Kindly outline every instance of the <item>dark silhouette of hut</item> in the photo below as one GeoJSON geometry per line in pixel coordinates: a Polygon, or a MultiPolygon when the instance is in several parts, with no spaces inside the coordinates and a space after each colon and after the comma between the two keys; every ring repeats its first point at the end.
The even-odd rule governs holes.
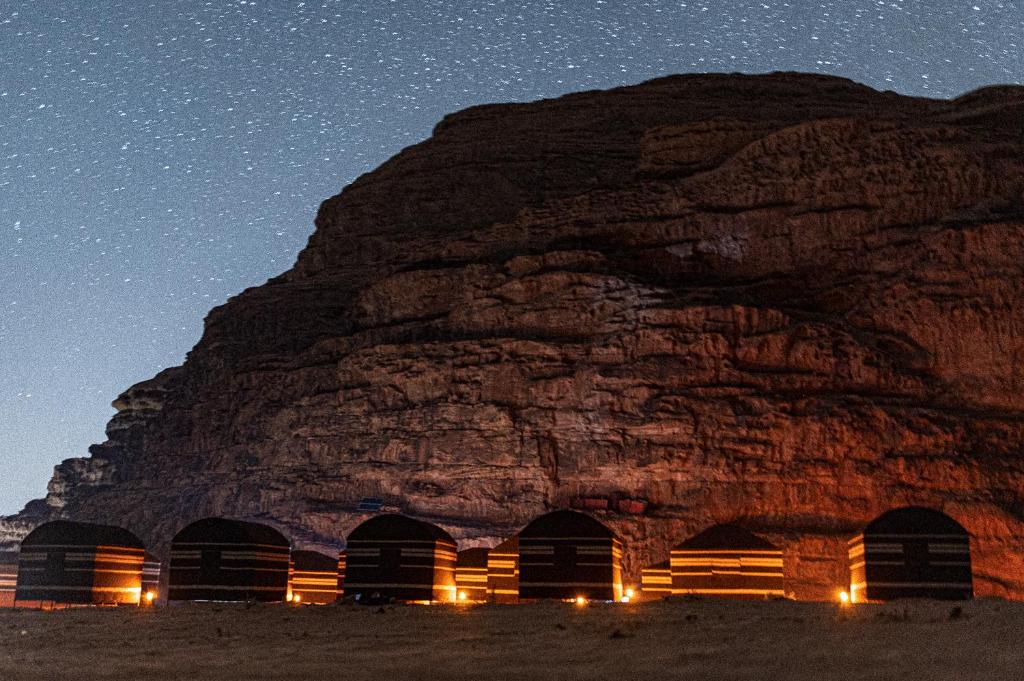
{"type": "Polygon", "coordinates": [[[489,548],[469,548],[457,553],[456,575],[457,597],[459,601],[472,602],[487,602],[488,562],[489,548]]]}
{"type": "Polygon", "coordinates": [[[17,581],[18,565],[17,563],[18,559],[17,553],[13,551],[0,551],[0,607],[13,607],[15,602],[15,594],[17,581]]]}
{"type": "Polygon", "coordinates": [[[488,552],[487,561],[487,600],[492,603],[518,603],[519,591],[519,551],[518,534],[499,544],[488,552]]]}
{"type": "Polygon", "coordinates": [[[290,589],[294,601],[305,603],[325,604],[334,602],[338,598],[339,568],[339,559],[316,551],[296,550],[291,553],[292,567],[290,589]]]}
{"type": "Polygon", "coordinates": [[[456,598],[455,574],[456,558],[456,544],[449,534],[435,525],[398,514],[383,514],[371,518],[354,529],[347,538],[344,592],[346,597],[353,596],[362,601],[453,602],[456,598]]]}
{"type": "Polygon", "coordinates": [[[641,597],[645,600],[661,599],[670,596],[672,592],[672,578],[670,561],[666,560],[651,566],[642,568],[641,573],[641,597]]]}
{"type": "Polygon", "coordinates": [[[558,599],[619,600],[622,596],[621,573],[621,545],[610,529],[592,517],[575,511],[563,510],[546,514],[532,521],[519,534],[519,599],[553,598],[558,599]]]}
{"type": "Polygon", "coordinates": [[[738,526],[726,524],[711,527],[674,548],[670,558],[673,594],[693,594],[738,599],[759,599],[784,596],[784,580],[782,551],[766,540],[738,526]]]}
{"type": "Polygon", "coordinates": [[[850,597],[854,602],[877,601],[917,597],[958,600],[973,598],[973,590],[969,534],[959,523],[943,513],[921,507],[907,507],[884,513],[868,525],[863,532],[850,541],[849,551],[851,578],[850,597]]]}
{"type": "Polygon", "coordinates": [[[59,607],[73,605],[101,605],[138,604],[140,600],[144,554],[144,545],[134,534],[120,527],[67,521],[52,521],[39,526],[25,537],[20,548],[15,600],[18,607],[59,607]]]}
{"type": "Polygon", "coordinates": [[[159,584],[162,565],[160,560],[155,556],[147,551],[144,556],[142,576],[142,591],[141,602],[144,604],[152,604],[158,600],[159,592],[159,584]]]}
{"type": "Polygon", "coordinates": [[[243,601],[282,602],[287,598],[290,543],[278,530],[264,524],[221,518],[206,518],[186,526],[172,539],[169,572],[168,601],[243,601]]]}

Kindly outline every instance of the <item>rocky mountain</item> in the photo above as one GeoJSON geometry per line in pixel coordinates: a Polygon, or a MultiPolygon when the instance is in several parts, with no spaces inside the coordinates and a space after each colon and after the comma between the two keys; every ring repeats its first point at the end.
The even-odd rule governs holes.
{"type": "Polygon", "coordinates": [[[311,240],[290,271],[213,309],[187,361],[127,390],[116,402],[106,442],[57,466],[47,497],[0,523],[0,537],[13,538],[47,517],[68,517],[124,525],[161,551],[179,526],[205,515],[226,515],[273,523],[305,548],[336,546],[367,514],[357,508],[365,497],[444,527],[465,546],[493,544],[553,507],[583,506],[619,533],[625,544],[627,574],[666,556],[670,546],[716,522],[736,522],[784,546],[789,593],[802,598],[830,598],[847,579],[846,541],[876,515],[896,506],[919,504],[947,512],[971,532],[977,594],[1024,598],[1024,87],[991,87],[950,101],[907,98],[829,76],[776,74],[676,76],[604,92],[586,92],[534,103],[475,107],[446,117],[428,140],[408,148],[322,204],[311,240]]]}

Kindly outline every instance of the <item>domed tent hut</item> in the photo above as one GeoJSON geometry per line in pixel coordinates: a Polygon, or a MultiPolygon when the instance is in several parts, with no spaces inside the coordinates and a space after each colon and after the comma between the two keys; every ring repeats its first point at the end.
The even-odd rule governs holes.
{"type": "Polygon", "coordinates": [[[138,604],[140,599],[145,545],[133,534],[121,527],[68,521],[52,521],[39,526],[25,537],[20,548],[15,599],[17,607],[57,607],[73,605],[105,605],[138,604]]]}
{"type": "Polygon", "coordinates": [[[18,554],[14,551],[0,551],[0,608],[14,606],[17,580],[18,566],[18,554]]]}
{"type": "Polygon", "coordinates": [[[782,551],[766,540],[737,525],[725,524],[710,527],[672,549],[670,560],[673,594],[690,594],[749,600],[784,596],[784,579],[782,551]]]}
{"type": "Polygon", "coordinates": [[[453,602],[456,597],[455,573],[456,561],[456,543],[449,534],[435,525],[398,514],[383,514],[371,518],[354,529],[347,538],[344,592],[346,597],[354,596],[362,600],[379,599],[402,601],[453,602]]]}
{"type": "Polygon", "coordinates": [[[973,598],[973,589],[969,534],[960,524],[945,514],[927,508],[907,507],[886,512],[873,521],[849,543],[849,552],[851,579],[850,596],[854,602],[880,601],[915,597],[960,600],[973,598]]]}
{"type": "Polygon", "coordinates": [[[477,547],[458,552],[456,568],[456,584],[459,601],[484,603],[487,599],[488,563],[489,548],[477,547]]]}
{"type": "Polygon", "coordinates": [[[290,550],[289,541],[277,530],[264,524],[221,518],[206,518],[186,526],[172,539],[169,568],[169,582],[168,601],[240,601],[283,602],[287,594],[290,550]]]}
{"type": "Polygon", "coordinates": [[[670,560],[665,560],[654,565],[642,568],[641,573],[641,599],[646,600],[664,599],[672,594],[672,578],[670,560]]]}
{"type": "Polygon", "coordinates": [[[592,517],[575,511],[563,510],[546,514],[532,521],[519,534],[519,599],[571,599],[582,597],[591,600],[619,600],[622,596],[621,573],[621,544],[610,529],[592,517]]]}
{"type": "Polygon", "coordinates": [[[506,540],[490,550],[487,557],[487,600],[492,603],[506,604],[518,602],[519,592],[519,553],[518,534],[506,540]]]}
{"type": "Polygon", "coordinates": [[[293,599],[305,603],[325,604],[335,602],[339,593],[339,559],[319,552],[306,550],[296,550],[291,553],[292,566],[290,588],[293,599]]]}

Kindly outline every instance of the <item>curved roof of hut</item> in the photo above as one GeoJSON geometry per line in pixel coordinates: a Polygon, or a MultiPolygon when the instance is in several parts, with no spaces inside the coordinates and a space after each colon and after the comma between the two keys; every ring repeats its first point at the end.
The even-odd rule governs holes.
{"type": "Polygon", "coordinates": [[[615,534],[602,523],[589,515],[570,510],[559,510],[540,516],[529,523],[519,534],[520,538],[539,537],[578,537],[615,539],[615,534]]]}
{"type": "Polygon", "coordinates": [[[487,560],[489,552],[489,548],[479,547],[475,547],[459,551],[457,555],[457,566],[462,567],[480,567],[485,568],[487,565],[487,560]]]}
{"type": "Polygon", "coordinates": [[[290,546],[289,540],[280,532],[271,526],[259,523],[225,518],[212,517],[199,520],[188,525],[179,531],[173,538],[171,542],[183,542],[206,541],[213,539],[221,543],[258,544],[286,547],[290,546]]]}
{"type": "Polygon", "coordinates": [[[775,550],[777,547],[761,537],[739,526],[731,524],[723,524],[710,527],[676,546],[675,550],[775,550]]]}
{"type": "Polygon", "coordinates": [[[143,542],[131,532],[123,528],[115,526],[60,520],[45,523],[36,528],[23,539],[22,546],[43,545],[96,546],[102,545],[145,549],[143,542]]]}
{"type": "Polygon", "coordinates": [[[346,541],[359,540],[438,540],[455,544],[454,539],[443,529],[430,523],[399,514],[381,514],[368,519],[352,530],[346,541]]]}
{"type": "Polygon", "coordinates": [[[333,572],[338,569],[338,558],[320,552],[308,550],[292,550],[291,556],[295,569],[299,571],[322,571],[333,572]]]}
{"type": "Polygon", "coordinates": [[[929,534],[957,534],[968,535],[967,530],[956,521],[944,513],[923,507],[905,507],[885,512],[866,526],[864,533],[893,534],[916,533],[929,534]]]}

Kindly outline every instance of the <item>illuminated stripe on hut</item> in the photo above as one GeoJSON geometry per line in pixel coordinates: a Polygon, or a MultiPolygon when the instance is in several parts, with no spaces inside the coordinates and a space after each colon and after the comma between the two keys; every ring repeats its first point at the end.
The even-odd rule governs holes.
{"type": "Polygon", "coordinates": [[[486,602],[487,598],[488,572],[488,556],[489,550],[485,548],[471,548],[459,552],[457,557],[456,574],[456,583],[459,601],[474,602],[486,602]]]}
{"type": "Polygon", "coordinates": [[[863,532],[849,541],[849,553],[851,581],[849,594],[852,602],[866,602],[918,597],[959,600],[973,598],[973,588],[969,534],[958,522],[939,512],[919,507],[908,507],[887,512],[868,525],[863,532]]]}
{"type": "Polygon", "coordinates": [[[519,591],[519,553],[518,536],[513,536],[489,551],[487,561],[487,597],[489,602],[496,603],[518,603],[519,591]]]}
{"type": "Polygon", "coordinates": [[[269,526],[257,523],[219,518],[207,518],[188,525],[177,534],[172,541],[170,556],[168,601],[246,601],[281,602],[287,598],[290,543],[281,533],[269,526]]]}
{"type": "Polygon", "coordinates": [[[18,566],[18,557],[16,552],[0,552],[0,607],[13,607],[15,602],[15,595],[17,582],[18,566]]]}
{"type": "Polygon", "coordinates": [[[52,607],[98,605],[139,604],[141,594],[144,548],[141,541],[130,532],[118,527],[66,521],[53,521],[39,526],[23,540],[19,555],[15,599],[17,607],[52,607]]]}
{"type": "Polygon", "coordinates": [[[518,535],[519,549],[519,598],[524,599],[574,599],[580,597],[593,600],[619,600],[622,596],[621,571],[622,548],[617,538],[608,528],[594,518],[575,511],[563,510],[546,514],[529,523],[518,535]]]}
{"type": "Polygon", "coordinates": [[[291,574],[290,589],[293,599],[305,603],[325,604],[334,602],[339,594],[339,562],[336,558],[314,551],[299,550],[291,553],[293,570],[291,574]]]}
{"type": "Polygon", "coordinates": [[[456,600],[456,544],[449,534],[435,525],[397,514],[385,514],[372,517],[354,529],[347,538],[344,594],[362,599],[376,598],[408,602],[452,602],[456,600]]]}
{"type": "Polygon", "coordinates": [[[672,578],[670,562],[667,560],[652,566],[641,569],[641,597],[645,600],[664,598],[672,595],[672,578]]]}
{"type": "Polygon", "coordinates": [[[674,548],[670,556],[671,593],[675,595],[701,595],[739,599],[759,599],[784,596],[784,579],[782,551],[760,537],[736,525],[718,525],[704,531],[674,548]]]}

